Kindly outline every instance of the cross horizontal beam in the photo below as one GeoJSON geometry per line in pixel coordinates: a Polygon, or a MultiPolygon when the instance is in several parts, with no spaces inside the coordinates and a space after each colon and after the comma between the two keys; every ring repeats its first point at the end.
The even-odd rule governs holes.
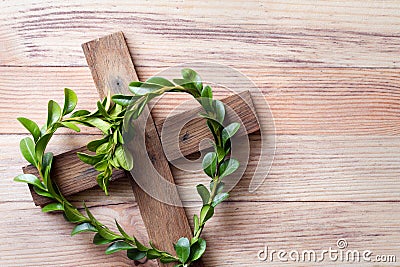
{"type": "MultiPolygon", "coordinates": [[[[97,186],[96,177],[99,173],[93,167],[80,161],[76,154],[78,152],[90,153],[85,147],[81,147],[55,156],[52,171],[52,177],[60,189],[64,196],[69,196],[97,186]]],[[[187,156],[198,151],[200,141],[206,138],[212,138],[210,133],[202,118],[198,118],[185,125],[181,130],[177,129],[173,129],[175,125],[169,125],[169,131],[175,132],[179,132],[179,143],[180,151],[173,150],[168,144],[168,140],[163,146],[164,151],[170,160],[174,160],[183,156],[187,156]]],[[[253,133],[259,130],[259,125],[256,118],[250,92],[245,91],[238,94],[226,97],[220,100],[232,110],[227,109],[227,115],[228,119],[234,112],[238,115],[242,122],[243,127],[238,130],[238,136],[242,136],[253,133]]],[[[200,109],[192,109],[175,115],[168,118],[169,121],[176,122],[184,121],[189,117],[199,112],[200,109]]],[[[36,194],[31,187],[31,192],[34,203],[41,206],[48,204],[51,200],[36,194]]],[[[116,169],[113,173],[112,182],[125,176],[124,171],[116,169]]],[[[38,175],[37,170],[33,165],[29,165],[23,168],[24,173],[28,173],[38,175]]],[[[156,129],[160,135],[163,128],[165,119],[155,121],[156,129]]],[[[209,147],[204,146],[205,149],[209,147]]]]}

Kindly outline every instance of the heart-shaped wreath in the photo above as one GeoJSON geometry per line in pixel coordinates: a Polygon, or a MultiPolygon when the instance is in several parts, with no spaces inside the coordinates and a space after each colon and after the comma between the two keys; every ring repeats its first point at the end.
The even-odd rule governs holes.
{"type": "Polygon", "coordinates": [[[17,118],[20,122],[32,135],[21,140],[20,149],[25,159],[37,168],[40,177],[30,174],[21,174],[14,178],[15,181],[31,184],[37,194],[52,199],[51,203],[42,208],[42,212],[62,211],[67,221],[77,224],[72,231],[71,236],[83,232],[95,232],[93,243],[97,245],[109,244],[105,252],[109,254],[126,249],[128,258],[133,260],[150,259],[158,259],[164,263],[176,262],[176,266],[189,266],[194,262],[200,259],[206,249],[206,242],[201,235],[207,221],[213,216],[215,207],[229,197],[229,193],[223,191],[224,185],[223,178],[235,172],[239,166],[239,161],[230,157],[231,139],[240,127],[240,123],[234,122],[224,127],[225,110],[223,102],[214,100],[211,87],[203,84],[199,75],[191,69],[182,69],[182,78],[171,81],[161,77],[152,77],[144,82],[131,82],[129,88],[133,95],[109,95],[102,101],[97,101],[97,109],[92,112],[85,110],[78,110],[74,112],[77,102],[77,97],[74,91],[66,88],[63,110],[55,101],[50,100],[48,104],[48,114],[46,124],[41,128],[34,122],[26,118],[17,118]],[[132,158],[124,147],[123,129],[126,117],[137,119],[148,102],[155,97],[162,95],[167,92],[179,92],[191,94],[200,104],[205,111],[199,115],[206,119],[206,123],[214,138],[213,145],[215,151],[206,153],[203,159],[202,164],[204,172],[211,178],[209,189],[202,184],[197,185],[197,190],[203,202],[199,215],[194,215],[194,229],[192,238],[182,237],[174,244],[176,256],[168,252],[159,250],[150,241],[148,246],[143,244],[133,236],[128,235],[116,221],[119,233],[114,232],[96,219],[84,204],[86,215],[81,212],[65,198],[52,180],[51,173],[53,154],[45,151],[48,143],[58,128],[65,127],[80,132],[78,124],[97,128],[102,131],[104,135],[102,139],[92,141],[87,144],[88,151],[96,152],[93,155],[78,153],[78,157],[84,162],[93,166],[98,171],[97,182],[108,196],[107,188],[114,169],[132,170],[133,166],[132,158]],[[70,117],[64,117],[71,113],[70,117]]]}

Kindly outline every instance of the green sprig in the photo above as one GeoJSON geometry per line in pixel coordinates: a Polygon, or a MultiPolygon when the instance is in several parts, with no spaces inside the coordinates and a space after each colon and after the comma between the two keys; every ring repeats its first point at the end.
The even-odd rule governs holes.
{"type": "Polygon", "coordinates": [[[74,235],[84,232],[95,232],[93,243],[97,245],[108,245],[105,253],[110,254],[123,250],[127,250],[127,257],[133,260],[148,259],[158,259],[164,263],[176,262],[176,266],[185,267],[200,259],[206,249],[206,241],[200,237],[207,221],[211,219],[214,214],[216,206],[229,197],[229,193],[223,191],[223,178],[235,172],[239,166],[239,161],[230,157],[231,145],[230,140],[241,126],[237,123],[232,123],[224,128],[225,110],[223,103],[213,99],[212,89],[209,85],[204,86],[200,76],[192,69],[182,69],[182,78],[171,81],[161,77],[152,77],[144,82],[133,82],[128,86],[133,95],[109,95],[97,103],[97,109],[92,112],[85,110],[78,110],[74,112],[77,104],[77,95],[71,90],[66,88],[63,109],[56,101],[49,100],[47,123],[40,129],[36,123],[26,118],[17,118],[21,123],[31,134],[33,138],[28,137],[21,140],[20,147],[22,154],[26,160],[38,169],[39,177],[29,174],[22,174],[14,178],[15,181],[31,184],[38,195],[52,199],[53,203],[46,205],[42,210],[43,212],[62,211],[67,221],[77,224],[70,235],[74,235]],[[116,221],[119,233],[115,233],[97,220],[84,204],[86,215],[82,213],[64,197],[53,182],[51,176],[51,170],[53,154],[45,151],[48,143],[58,128],[68,128],[78,132],[81,131],[77,124],[97,128],[103,132],[103,138],[87,143],[87,149],[95,154],[78,153],[79,158],[99,171],[97,182],[108,196],[108,185],[114,169],[132,170],[133,166],[132,158],[123,148],[124,141],[122,137],[124,117],[129,116],[133,119],[138,118],[150,100],[167,92],[180,92],[189,94],[195,98],[204,110],[200,115],[204,118],[214,138],[213,146],[215,151],[207,153],[203,159],[203,170],[210,178],[210,190],[202,184],[197,185],[197,190],[203,202],[199,215],[194,215],[194,229],[192,238],[182,237],[174,245],[176,256],[164,251],[158,250],[150,241],[150,246],[146,246],[141,243],[133,236],[129,236],[116,221]]]}

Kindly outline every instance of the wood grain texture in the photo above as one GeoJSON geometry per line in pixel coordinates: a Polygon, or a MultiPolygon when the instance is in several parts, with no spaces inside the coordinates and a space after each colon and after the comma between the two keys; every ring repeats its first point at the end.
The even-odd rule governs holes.
{"type": "MultiPolygon", "coordinates": [[[[127,258],[124,252],[108,255],[104,253],[105,246],[96,246],[92,243],[93,233],[81,234],[71,237],[70,234],[73,228],[73,224],[67,223],[60,214],[44,214],[38,209],[32,209],[32,204],[27,202],[17,202],[15,203],[1,203],[0,208],[4,214],[2,217],[4,224],[0,231],[4,238],[0,245],[1,250],[0,257],[2,266],[100,266],[132,266],[133,262],[127,258]],[[33,246],[29,239],[41,241],[33,246]],[[14,251],[27,252],[16,255],[14,251]],[[31,219],[33,223],[27,223],[27,218],[31,219]],[[16,237],[21,241],[15,242],[16,237]],[[15,229],[20,229],[18,233],[15,229]]],[[[99,207],[91,207],[91,212],[100,220],[114,231],[117,231],[114,220],[115,218],[121,224],[128,233],[134,235],[143,242],[148,242],[146,230],[136,203],[131,204],[113,205],[103,205],[99,207]]],[[[150,260],[143,266],[154,267],[158,266],[156,262],[150,260]]]]}
{"type": "MultiPolygon", "coordinates": [[[[231,193],[233,200],[240,201],[371,201],[400,201],[400,136],[317,136],[281,135],[276,138],[276,153],[269,173],[267,168],[261,169],[261,173],[268,173],[263,183],[255,192],[249,192],[249,185],[259,160],[266,160],[260,157],[259,150],[262,141],[258,135],[250,135],[250,141],[251,149],[250,160],[245,173],[231,193]]],[[[199,170],[195,172],[186,172],[174,167],[173,172],[178,185],[194,186],[200,182],[207,183],[207,177],[199,170]]],[[[182,200],[193,201],[196,196],[181,195],[182,200]]]]}
{"type": "MultiPolygon", "coordinates": [[[[204,258],[204,266],[243,266],[247,267],[262,266],[302,266],[319,265],[308,262],[259,262],[256,253],[267,245],[270,249],[281,250],[311,250],[336,249],[336,241],[341,238],[347,239],[349,251],[356,249],[363,251],[367,249],[373,251],[374,255],[395,255],[398,259],[400,255],[399,239],[400,227],[398,223],[400,211],[399,203],[353,203],[315,202],[311,203],[259,202],[228,202],[221,205],[204,233],[207,240],[208,249],[204,258]]],[[[91,242],[92,234],[84,234],[70,237],[72,225],[68,223],[58,214],[43,214],[37,209],[33,209],[30,202],[21,202],[17,203],[1,203],[0,208],[4,213],[2,219],[3,225],[0,229],[2,240],[0,244],[2,266],[98,266],[100,261],[102,266],[132,266],[132,262],[121,253],[105,256],[103,247],[94,246],[91,242]],[[30,240],[40,240],[33,248],[30,240]],[[26,218],[30,218],[35,224],[26,224],[26,218]],[[14,250],[26,252],[16,254],[14,250]],[[33,226],[37,231],[31,231],[33,226]],[[29,237],[23,233],[29,233],[29,237]]],[[[115,217],[129,233],[140,236],[141,240],[146,240],[144,226],[140,219],[138,207],[134,204],[106,205],[90,209],[103,222],[113,229],[115,217]]],[[[344,266],[343,262],[324,261],[323,266],[344,266]]],[[[186,208],[189,217],[198,212],[198,207],[186,208]]],[[[150,262],[144,266],[156,266],[150,262]]],[[[357,266],[369,266],[365,262],[357,266]]]]}
{"type": "MultiPolygon", "coordinates": [[[[141,160],[140,171],[125,172],[130,178],[135,199],[138,204],[149,238],[157,248],[170,252],[174,251],[174,244],[181,236],[192,238],[192,233],[184,210],[181,204],[177,190],[164,190],[171,198],[175,198],[177,206],[169,205],[159,201],[142,189],[136,182],[137,176],[149,177],[150,173],[147,171],[154,167],[160,175],[170,183],[174,184],[174,180],[167,161],[163,152],[160,140],[148,107],[145,107],[140,117],[135,120],[135,138],[145,135],[143,138],[146,144],[152,144],[143,148],[147,150],[148,157],[152,159],[149,165],[145,165],[145,161],[141,160]],[[148,130],[146,133],[136,130],[141,125],[148,130]],[[135,179],[129,175],[136,175],[135,179]],[[156,213],[157,220],[153,219],[156,213]]],[[[122,32],[118,32],[86,43],[85,42],[82,46],[84,52],[95,83],[101,97],[105,96],[109,90],[114,94],[129,94],[128,85],[131,81],[138,80],[132,60],[122,32]]],[[[166,264],[158,261],[159,266],[173,266],[173,264],[166,264]]],[[[200,260],[195,266],[201,267],[202,264],[200,260]]]]}
{"type": "Polygon", "coordinates": [[[345,67],[349,66],[370,67],[399,67],[399,31],[400,21],[398,0],[368,1],[354,0],[345,2],[319,1],[261,1],[253,0],[244,2],[237,0],[227,2],[169,1],[154,1],[150,8],[148,2],[144,0],[132,2],[123,0],[98,2],[91,0],[83,2],[77,0],[67,1],[29,1],[19,0],[3,2],[0,11],[1,65],[22,65],[85,66],[85,60],[79,48],[80,43],[126,28],[127,39],[137,66],[152,66],[165,67],[190,60],[206,60],[223,63],[236,67],[256,66],[258,69],[266,66],[314,66],[345,67]]]}
{"type": "MultiPolygon", "coordinates": [[[[324,68],[263,68],[249,67],[243,71],[256,85],[262,92],[265,99],[269,104],[273,116],[277,134],[296,135],[390,135],[395,136],[400,134],[400,73],[398,69],[324,68]]],[[[26,131],[15,119],[19,116],[25,116],[41,123],[45,123],[46,113],[46,106],[49,99],[55,99],[61,104],[63,100],[63,86],[75,89],[79,97],[78,106],[82,109],[94,110],[98,96],[95,91],[89,69],[77,67],[78,68],[41,67],[37,68],[19,67],[0,67],[0,113],[3,117],[0,121],[0,133],[26,133],[26,131]],[[34,102],[35,108],[27,109],[34,102]],[[24,88],[19,91],[15,88],[24,88]]],[[[180,104],[191,98],[183,94],[170,94],[163,97],[150,109],[157,125],[180,104]]],[[[162,69],[139,66],[138,70],[144,80],[155,74],[162,69]]],[[[215,95],[219,100],[228,94],[225,89],[215,88],[215,95]]],[[[269,111],[265,109],[261,109],[256,112],[261,117],[267,116],[269,111]]],[[[261,97],[251,90],[253,102],[258,102],[261,97]]],[[[182,105],[176,111],[186,111],[192,108],[186,105],[182,105]]],[[[82,134],[92,134],[97,132],[83,128],[82,134]]],[[[74,134],[70,131],[64,130],[62,134],[74,134]]]]}
{"type": "MultiPolygon", "coordinates": [[[[96,178],[99,173],[93,167],[80,161],[76,154],[79,152],[90,153],[84,146],[55,156],[52,171],[52,177],[64,196],[69,196],[97,186],[96,178]]],[[[185,121],[197,115],[201,111],[201,107],[187,112],[179,113],[169,118],[172,123],[167,126],[169,132],[176,133],[170,139],[166,138],[163,141],[163,149],[169,160],[175,160],[182,156],[187,156],[197,151],[201,140],[212,137],[207,127],[202,119],[196,119],[192,120],[181,129],[177,127],[177,122],[185,121]],[[171,143],[174,141],[176,136],[178,136],[179,146],[181,150],[175,150],[171,143]]],[[[227,111],[227,121],[233,120],[235,114],[239,117],[243,126],[239,130],[237,135],[241,136],[259,131],[259,126],[252,103],[250,93],[246,91],[237,95],[233,95],[220,100],[233,110],[227,111]]],[[[32,186],[29,187],[35,204],[42,206],[52,201],[35,193],[32,186]]],[[[33,165],[29,165],[23,168],[23,172],[38,175],[37,169],[33,165]]],[[[123,170],[114,170],[112,178],[113,181],[125,176],[123,170]]],[[[164,126],[165,119],[155,125],[160,134],[164,126]]],[[[202,146],[203,150],[211,147],[211,145],[202,146]]],[[[155,126],[151,124],[150,128],[155,126]]]]}
{"type": "MultiPolygon", "coordinates": [[[[191,110],[184,111],[155,123],[157,130],[162,141],[163,150],[169,161],[172,161],[199,151],[200,142],[205,139],[213,140],[212,134],[206,125],[205,121],[197,115],[202,112],[203,108],[194,106],[191,110]],[[163,134],[164,131],[168,133],[163,134]]],[[[260,127],[254,106],[252,100],[251,95],[249,91],[245,91],[234,95],[232,95],[220,100],[225,104],[226,110],[225,121],[226,125],[235,121],[239,122],[241,126],[235,136],[244,136],[259,131],[260,127]]],[[[201,146],[202,150],[213,147],[209,142],[201,146]]]]}
{"type": "MultiPolygon", "coordinates": [[[[268,1],[161,1],[63,1],[1,1],[0,18],[0,174],[3,178],[0,187],[1,234],[0,261],[2,266],[99,266],[132,266],[123,254],[105,256],[103,248],[92,246],[90,236],[68,236],[72,227],[57,215],[42,214],[32,203],[29,191],[25,185],[12,183],[12,178],[21,172],[20,167],[26,164],[18,150],[18,142],[26,132],[14,118],[25,116],[43,123],[46,116],[45,106],[50,98],[62,102],[63,86],[77,90],[80,108],[93,110],[98,99],[91,75],[80,47],[80,43],[120,30],[124,31],[133,56],[138,76],[145,79],[171,66],[190,61],[210,61],[224,64],[239,70],[254,82],[270,105],[276,128],[276,156],[268,177],[256,192],[248,193],[249,173],[244,176],[205,231],[209,248],[204,258],[206,266],[346,266],[344,262],[302,263],[263,263],[257,261],[256,254],[266,243],[272,249],[324,249],[335,244],[338,238],[346,238],[350,249],[370,249],[376,254],[397,254],[397,266],[399,261],[399,195],[400,73],[399,68],[400,6],[398,0],[376,1],[351,0],[347,1],[310,0],[268,1]]],[[[108,198],[97,187],[69,197],[75,204],[89,203],[96,215],[111,226],[115,217],[132,233],[137,230],[147,240],[143,222],[138,222],[138,209],[127,178],[112,182],[108,198]]],[[[99,133],[85,129],[79,136],[67,130],[54,137],[48,150],[57,154],[82,146],[99,133]]],[[[180,95],[170,95],[158,101],[151,111],[156,124],[187,97],[180,95]]],[[[198,173],[191,174],[171,168],[177,184],[194,185],[206,178],[198,173]]],[[[252,152],[249,171],[253,170],[257,155],[252,152]]],[[[382,266],[378,263],[349,264],[349,266],[382,266]]],[[[198,212],[198,208],[186,208],[189,217],[198,212]]],[[[222,98],[227,91],[215,88],[218,97],[222,98]]],[[[257,147],[260,142],[252,135],[251,145],[257,147]]],[[[257,114],[262,117],[268,113],[260,109],[257,114]]]]}
{"type": "MultiPolygon", "coordinates": [[[[275,158],[268,176],[258,190],[252,193],[248,192],[248,186],[258,158],[257,150],[251,153],[251,160],[247,170],[242,179],[232,192],[231,197],[233,201],[350,201],[356,202],[375,201],[400,201],[400,185],[399,181],[400,171],[400,137],[386,136],[372,136],[360,138],[359,136],[304,136],[282,135],[277,138],[275,158]]],[[[18,145],[22,136],[18,135],[11,136],[5,135],[0,137],[0,159],[5,167],[0,170],[0,175],[7,178],[2,181],[2,186],[8,190],[0,190],[0,201],[33,201],[25,185],[13,183],[12,178],[21,173],[20,167],[26,163],[18,150],[18,145]]],[[[126,188],[130,186],[127,179],[119,180],[111,183],[111,197],[105,197],[103,192],[95,186],[92,190],[68,197],[81,205],[81,199],[99,204],[104,203],[112,204],[129,203],[135,200],[126,188]]],[[[53,138],[48,151],[60,153],[73,148],[82,146],[94,137],[88,136],[68,136],[58,135],[53,138]]],[[[194,186],[201,182],[206,183],[208,178],[200,171],[189,173],[173,167],[172,171],[175,181],[179,185],[194,186]]],[[[252,147],[257,147],[260,143],[258,136],[252,135],[250,141],[252,147]]],[[[182,194],[183,199],[190,201],[199,200],[196,195],[190,197],[182,194]]]]}
{"type": "MultiPolygon", "coordinates": [[[[98,186],[96,179],[99,172],[94,169],[91,165],[85,164],[77,157],[77,152],[90,153],[84,146],[55,156],[54,158],[52,170],[52,179],[57,185],[63,195],[67,197],[91,188],[98,186]]],[[[43,206],[53,201],[51,199],[40,196],[34,191],[32,186],[29,186],[33,201],[38,206],[43,206]]],[[[39,177],[36,167],[32,165],[29,165],[23,168],[23,172],[26,173],[35,175],[39,177]]],[[[126,176],[123,170],[114,170],[112,177],[112,181],[113,181],[126,176]]]]}

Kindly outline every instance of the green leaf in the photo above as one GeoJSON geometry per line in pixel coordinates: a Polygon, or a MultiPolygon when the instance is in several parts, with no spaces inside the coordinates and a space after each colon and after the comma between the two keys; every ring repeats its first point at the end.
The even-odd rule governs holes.
{"type": "Polygon", "coordinates": [[[170,256],[164,255],[161,257],[160,258],[160,262],[165,263],[177,262],[178,261],[174,258],[170,256]]]}
{"type": "Polygon", "coordinates": [[[135,89],[136,91],[138,87],[139,88],[145,83],[143,82],[138,81],[135,81],[131,82],[128,86],[129,90],[134,94],[136,94],[135,91],[135,89]]]}
{"type": "Polygon", "coordinates": [[[105,159],[95,164],[94,167],[97,171],[102,172],[103,172],[107,169],[108,165],[108,160],[105,159]]]}
{"type": "Polygon", "coordinates": [[[196,186],[197,191],[200,196],[201,196],[203,203],[203,204],[207,204],[209,200],[210,196],[210,192],[208,190],[203,184],[200,184],[196,186]]]}
{"type": "Polygon", "coordinates": [[[115,151],[115,155],[120,166],[124,169],[129,171],[130,170],[133,168],[133,159],[126,154],[128,153],[125,153],[124,149],[122,146],[118,146],[115,151]]]}
{"type": "Polygon", "coordinates": [[[216,175],[217,160],[217,156],[215,152],[208,152],[204,157],[202,162],[202,166],[205,173],[210,177],[214,177],[215,173],[216,175]]]}
{"type": "Polygon", "coordinates": [[[223,193],[217,194],[214,199],[212,205],[214,207],[215,207],[229,197],[229,194],[225,192],[223,193]]]}
{"type": "Polygon", "coordinates": [[[33,188],[35,192],[39,195],[49,198],[54,199],[54,198],[49,192],[35,186],[33,188]]]}
{"type": "Polygon", "coordinates": [[[206,249],[206,242],[204,239],[200,238],[199,238],[197,242],[193,244],[192,243],[190,257],[190,261],[193,261],[191,262],[198,260],[204,253],[206,249]]]}
{"type": "Polygon", "coordinates": [[[108,137],[106,137],[102,139],[94,140],[92,141],[87,144],[87,147],[89,151],[95,152],[98,147],[104,143],[106,143],[108,141],[108,137]]]}
{"type": "Polygon", "coordinates": [[[201,79],[199,75],[193,70],[189,68],[185,68],[181,70],[182,77],[186,80],[191,81],[201,81],[201,79]]]}
{"type": "Polygon", "coordinates": [[[86,212],[88,217],[89,217],[90,221],[97,229],[101,227],[102,226],[104,225],[100,223],[93,215],[87,207],[85,202],[83,202],[83,204],[85,211],[86,212]]]}
{"type": "Polygon", "coordinates": [[[120,105],[116,104],[114,104],[109,113],[113,120],[118,120],[122,118],[123,118],[126,112],[126,108],[120,105]]]}
{"type": "Polygon", "coordinates": [[[193,82],[183,79],[173,79],[173,81],[175,84],[183,86],[184,85],[188,83],[192,83],[193,82]]]}
{"type": "Polygon", "coordinates": [[[121,131],[118,131],[118,142],[122,144],[126,143],[125,142],[123,135],[122,136],[121,131]]]}
{"type": "Polygon", "coordinates": [[[119,116],[121,115],[123,116],[122,112],[125,112],[125,108],[122,106],[118,104],[114,104],[116,105],[113,105],[111,109],[109,111],[110,116],[114,119],[115,119],[119,116]]]}
{"type": "Polygon", "coordinates": [[[111,231],[105,226],[98,221],[92,214],[85,204],[84,203],[84,207],[87,214],[90,219],[91,223],[96,227],[100,236],[107,240],[113,241],[118,239],[122,239],[122,236],[118,235],[111,231]]]}
{"type": "Polygon", "coordinates": [[[110,177],[107,177],[102,171],[96,178],[96,180],[101,189],[105,192],[105,195],[108,195],[108,189],[109,181],[110,177]]]}
{"type": "MultiPolygon", "coordinates": [[[[206,121],[210,121],[212,122],[216,125],[220,125],[223,123],[219,121],[218,121],[216,117],[216,114],[212,112],[206,113],[199,113],[200,116],[206,119],[208,120],[206,121]]],[[[214,126],[215,129],[217,129],[220,127],[216,127],[214,126]]]]}
{"type": "Polygon", "coordinates": [[[198,230],[199,230],[200,223],[199,225],[199,219],[197,215],[195,214],[193,218],[194,226],[194,235],[196,235],[198,230]]]}
{"type": "Polygon", "coordinates": [[[139,97],[135,96],[130,96],[126,95],[116,94],[117,95],[113,95],[112,98],[113,102],[120,105],[125,107],[130,105],[136,101],[139,97]]]}
{"type": "Polygon", "coordinates": [[[129,236],[120,225],[115,219],[115,222],[119,231],[122,235],[124,237],[129,240],[130,240],[133,238],[129,236]]]}
{"type": "Polygon", "coordinates": [[[48,152],[43,155],[42,164],[42,171],[44,175],[44,179],[47,179],[49,174],[50,174],[51,169],[53,160],[53,154],[54,153],[48,152]]]}
{"type": "MultiPolygon", "coordinates": [[[[97,183],[104,192],[105,195],[108,196],[108,186],[110,182],[111,176],[111,175],[106,176],[105,172],[103,172],[98,175],[97,175],[96,179],[97,183]]],[[[98,171],[96,168],[97,163],[94,168],[98,171]]]]}
{"type": "Polygon", "coordinates": [[[59,211],[63,211],[64,209],[62,204],[60,203],[51,203],[47,205],[42,208],[42,212],[46,212],[59,211]]]}
{"type": "Polygon", "coordinates": [[[80,128],[73,123],[71,122],[61,122],[61,125],[72,130],[77,131],[75,132],[80,132],[80,128]]]}
{"type": "Polygon", "coordinates": [[[109,130],[112,126],[111,124],[99,118],[94,118],[90,117],[85,119],[82,121],[92,126],[97,128],[103,132],[103,133],[107,134],[109,130]]]}
{"type": "MultiPolygon", "coordinates": [[[[223,189],[225,185],[223,182],[219,182],[217,185],[216,193],[219,194],[221,192],[222,192],[223,189]]],[[[210,189],[212,192],[215,183],[213,182],[215,181],[211,181],[210,184],[210,189]]]]}
{"type": "Polygon", "coordinates": [[[214,148],[217,154],[217,158],[218,162],[221,162],[225,157],[227,153],[226,152],[222,147],[214,145],[214,148]]]}
{"type": "Polygon", "coordinates": [[[56,190],[56,189],[53,185],[52,180],[45,176],[44,178],[43,176],[44,180],[43,182],[45,185],[47,190],[46,191],[50,193],[50,194],[56,196],[54,195],[58,195],[58,190],[56,190]]]}
{"type": "Polygon", "coordinates": [[[118,143],[118,135],[119,131],[117,130],[115,130],[112,135],[113,135],[112,139],[115,145],[116,144],[118,143]]]}
{"type": "Polygon", "coordinates": [[[181,86],[185,88],[185,90],[180,89],[172,90],[171,91],[183,92],[187,92],[188,93],[194,97],[197,98],[201,96],[201,89],[196,86],[194,82],[187,82],[181,85],[181,86]]]}
{"type": "Polygon", "coordinates": [[[35,146],[35,154],[38,161],[41,161],[47,145],[51,138],[53,134],[51,133],[47,133],[49,134],[46,134],[41,137],[40,137],[35,146]]]}
{"type": "Polygon", "coordinates": [[[101,161],[104,157],[104,155],[89,155],[84,153],[78,152],[77,154],[80,160],[87,164],[92,165],[94,165],[101,161]]]}
{"type": "Polygon", "coordinates": [[[107,254],[108,255],[119,251],[132,249],[133,247],[129,244],[123,241],[117,241],[112,244],[106,249],[105,254],[107,254]]]}
{"type": "Polygon", "coordinates": [[[220,166],[220,179],[229,175],[236,171],[239,167],[239,161],[235,159],[231,158],[222,163],[220,166]]]}
{"type": "Polygon", "coordinates": [[[144,82],[146,83],[140,82],[131,82],[129,85],[129,90],[134,94],[138,96],[140,96],[148,94],[154,92],[163,87],[164,86],[160,85],[151,83],[144,82]]]}
{"type": "Polygon", "coordinates": [[[110,117],[107,111],[105,106],[103,106],[103,105],[99,100],[97,103],[97,107],[101,115],[106,118],[110,118],[110,117]]]}
{"type": "Polygon", "coordinates": [[[147,80],[146,79],[146,83],[148,83],[160,85],[164,87],[164,86],[171,87],[175,87],[175,85],[173,83],[166,79],[161,77],[153,76],[155,77],[152,77],[147,80]]]}
{"type": "Polygon", "coordinates": [[[148,251],[148,248],[145,246],[140,242],[139,241],[139,240],[135,238],[135,243],[138,250],[143,251],[148,251]]]}
{"type": "Polygon", "coordinates": [[[58,121],[61,117],[61,115],[62,115],[60,106],[55,101],[51,100],[48,103],[48,112],[47,123],[47,127],[49,127],[51,126],[58,121]]]}
{"type": "Polygon", "coordinates": [[[75,226],[71,233],[71,236],[84,232],[97,232],[97,231],[96,227],[91,224],[92,223],[84,222],[86,223],[82,223],[75,226]]]}
{"type": "Polygon", "coordinates": [[[216,115],[216,121],[217,121],[222,124],[223,120],[224,122],[225,114],[225,109],[224,105],[221,101],[217,100],[213,100],[213,102],[212,102],[215,115],[216,115]]]}
{"type": "Polygon", "coordinates": [[[20,150],[24,158],[31,164],[36,166],[35,147],[35,145],[33,141],[30,137],[26,137],[20,141],[20,150]]]}
{"type": "Polygon", "coordinates": [[[87,218],[82,215],[76,208],[64,203],[64,213],[66,217],[67,220],[74,223],[78,223],[87,222],[87,218]]]}
{"type": "Polygon", "coordinates": [[[210,130],[213,136],[214,140],[218,140],[218,137],[215,130],[216,126],[218,129],[218,123],[217,123],[213,120],[207,120],[206,122],[208,127],[210,130]]]}
{"type": "Polygon", "coordinates": [[[106,112],[108,113],[108,112],[111,107],[111,102],[112,104],[111,97],[111,91],[109,90],[108,89],[107,96],[103,99],[102,104],[106,112]]]}
{"type": "Polygon", "coordinates": [[[160,253],[162,253],[164,252],[160,250],[156,248],[156,247],[152,241],[149,241],[150,246],[155,250],[160,253]]]}
{"type": "Polygon", "coordinates": [[[97,147],[96,151],[95,151],[97,155],[100,154],[108,154],[111,150],[113,146],[114,145],[110,142],[106,142],[108,143],[104,143],[97,147]]]}
{"type": "Polygon", "coordinates": [[[101,245],[108,244],[112,242],[112,240],[108,240],[104,238],[98,233],[96,233],[93,239],[93,244],[97,245],[101,245]]]}
{"type": "Polygon", "coordinates": [[[17,119],[32,135],[34,139],[34,141],[37,141],[40,137],[41,133],[39,128],[37,124],[33,121],[29,119],[21,117],[17,118],[17,119]]]}
{"type": "Polygon", "coordinates": [[[181,237],[175,245],[175,250],[178,257],[181,262],[185,264],[188,259],[190,254],[190,243],[187,237],[181,237]]]}
{"type": "Polygon", "coordinates": [[[208,204],[203,206],[200,212],[200,224],[202,224],[204,223],[212,217],[214,213],[214,208],[208,204]]]}
{"type": "Polygon", "coordinates": [[[182,77],[186,80],[192,81],[195,85],[199,92],[201,92],[202,89],[202,85],[201,78],[194,70],[187,68],[181,70],[182,77]]]}
{"type": "Polygon", "coordinates": [[[43,184],[42,183],[39,178],[38,179],[35,175],[29,174],[21,174],[17,176],[14,179],[15,182],[22,182],[30,184],[35,186],[40,189],[45,190],[45,188],[43,184]]]}
{"type": "Polygon", "coordinates": [[[213,94],[212,95],[212,90],[210,86],[206,86],[201,92],[201,96],[200,103],[204,109],[204,110],[209,111],[211,111],[213,94]]]}
{"type": "Polygon", "coordinates": [[[64,95],[65,97],[64,101],[64,105],[62,113],[64,115],[71,113],[75,108],[77,104],[77,100],[78,101],[76,93],[73,90],[66,88],[64,90],[64,95]]]}
{"type": "Polygon", "coordinates": [[[121,239],[121,236],[118,235],[109,230],[107,227],[103,226],[98,229],[98,233],[103,237],[108,240],[114,240],[121,239]]]}
{"type": "Polygon", "coordinates": [[[142,259],[146,256],[146,252],[141,251],[136,248],[131,249],[127,250],[127,257],[132,260],[140,260],[142,259]]]}
{"type": "MultiPolygon", "coordinates": [[[[142,111],[143,111],[145,105],[144,99],[140,100],[133,105],[133,109],[127,111],[125,115],[125,121],[127,121],[136,120],[139,116],[142,111]]],[[[125,129],[132,128],[134,128],[131,126],[129,127],[125,125],[125,129]]]]}
{"type": "Polygon", "coordinates": [[[211,87],[207,85],[208,86],[205,86],[201,93],[201,97],[206,98],[212,99],[213,97],[212,89],[211,87]]]}
{"type": "Polygon", "coordinates": [[[90,112],[86,110],[77,110],[79,111],[75,111],[73,114],[72,113],[70,117],[73,118],[85,116],[90,114],[90,112]]]}
{"type": "Polygon", "coordinates": [[[110,164],[115,168],[120,168],[120,166],[118,162],[118,161],[114,155],[109,161],[110,164]]]}
{"type": "Polygon", "coordinates": [[[222,131],[222,141],[224,146],[228,140],[235,135],[239,128],[240,128],[240,124],[236,122],[234,122],[225,127],[222,131]]]}
{"type": "Polygon", "coordinates": [[[149,249],[146,254],[148,259],[156,259],[161,257],[162,255],[158,250],[154,249],[149,249]]]}
{"type": "Polygon", "coordinates": [[[47,125],[45,124],[40,128],[41,136],[45,134],[47,131],[47,125]]]}

